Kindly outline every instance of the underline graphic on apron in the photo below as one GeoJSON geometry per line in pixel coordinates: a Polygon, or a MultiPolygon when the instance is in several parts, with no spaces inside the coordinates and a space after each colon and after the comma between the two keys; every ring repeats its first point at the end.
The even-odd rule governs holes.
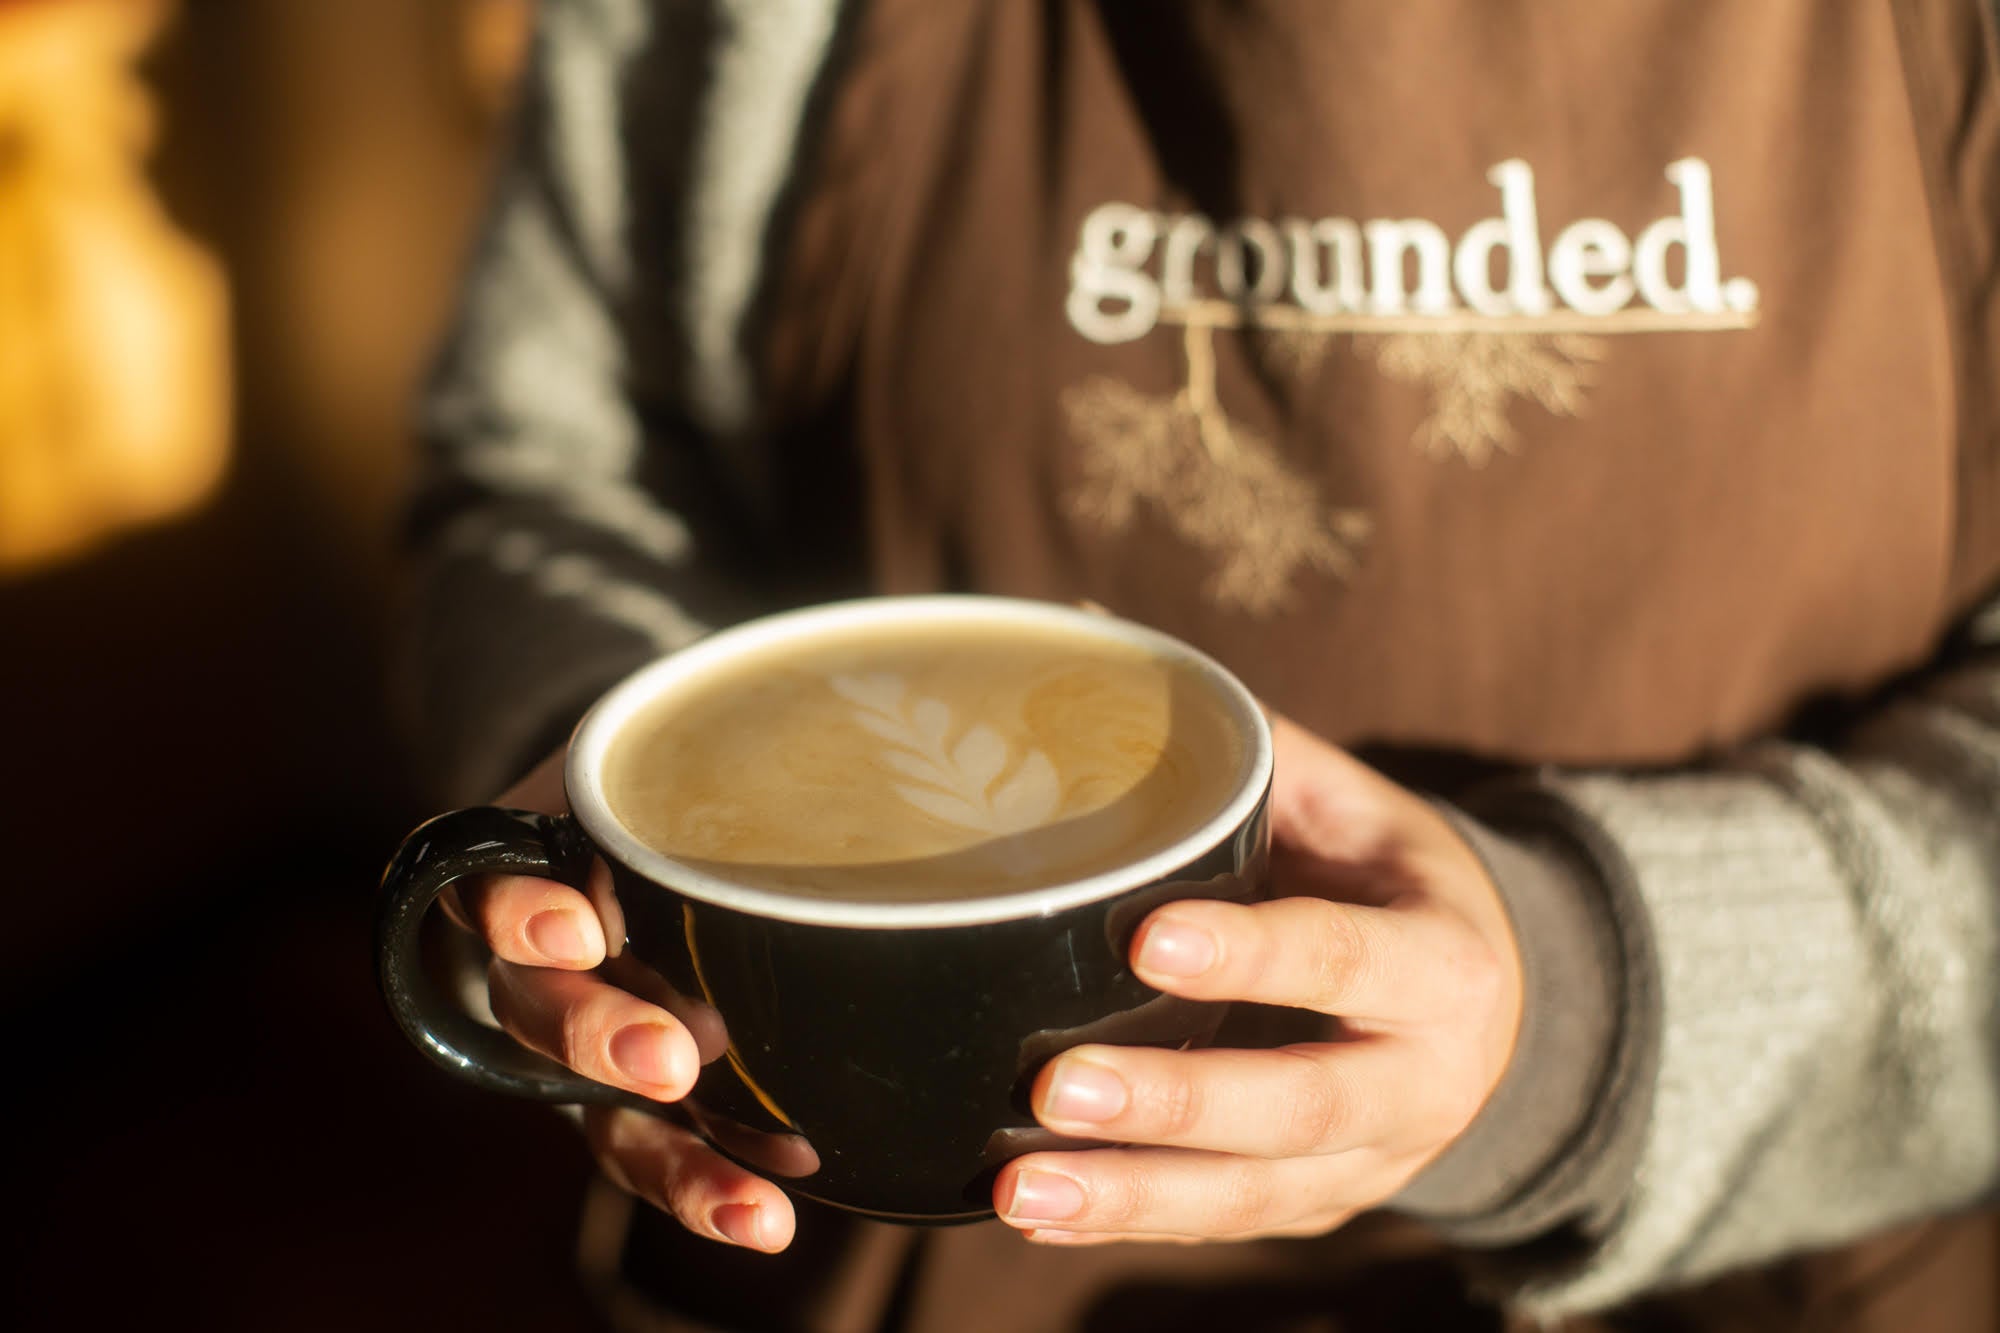
{"type": "Polygon", "coordinates": [[[1539,315],[1482,315],[1472,312],[1399,316],[1364,313],[1322,314],[1284,306],[1249,307],[1215,299],[1160,309],[1155,323],[1176,326],[1237,329],[1248,328],[1331,335],[1352,334],[1443,335],[1473,333],[1520,336],[1564,334],[1617,335],[1682,332],[1719,332],[1749,330],[1758,326],[1758,311],[1668,312],[1634,307],[1601,316],[1565,311],[1539,315]]]}

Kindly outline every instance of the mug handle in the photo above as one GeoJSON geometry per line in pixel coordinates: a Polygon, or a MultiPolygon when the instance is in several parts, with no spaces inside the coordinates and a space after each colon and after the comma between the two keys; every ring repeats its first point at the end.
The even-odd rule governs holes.
{"type": "Polygon", "coordinates": [[[482,1024],[446,994],[422,964],[419,927],[432,904],[446,887],[466,876],[499,873],[535,875],[584,889],[594,850],[574,818],[495,807],[473,807],[436,816],[408,835],[385,871],[374,925],[377,983],[398,1026],[439,1067],[486,1090],[548,1102],[626,1107],[678,1119],[672,1107],[586,1078],[520,1045],[507,1034],[482,1024]]]}

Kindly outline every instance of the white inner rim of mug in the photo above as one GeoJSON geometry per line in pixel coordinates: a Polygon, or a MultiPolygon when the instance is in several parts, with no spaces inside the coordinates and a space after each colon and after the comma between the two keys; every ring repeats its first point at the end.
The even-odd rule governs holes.
{"type": "Polygon", "coordinates": [[[780,614],[717,633],[639,670],[608,692],[582,720],[570,742],[565,781],[574,814],[600,848],[635,872],[687,896],[760,917],[839,927],[917,928],[989,923],[1047,915],[1159,880],[1229,838],[1254,809],[1270,782],[1273,762],[1269,724],[1252,695],[1236,678],[1207,655],[1149,627],[1057,604],[979,595],[865,598],[780,614]],[[789,642],[856,626],[942,625],[955,624],[1051,626],[1106,641],[1139,647],[1192,668],[1209,686],[1244,738],[1243,758],[1230,799],[1211,818],[1158,852],[1109,872],[1050,886],[1002,894],[923,901],[870,901],[807,897],[738,884],[665,855],[640,841],[612,814],[599,781],[607,749],[634,714],[677,686],[732,661],[789,642]]]}

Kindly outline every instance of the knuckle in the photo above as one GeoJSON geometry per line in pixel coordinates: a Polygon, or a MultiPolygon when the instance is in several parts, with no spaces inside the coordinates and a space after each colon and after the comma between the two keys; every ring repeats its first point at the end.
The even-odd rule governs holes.
{"type": "Polygon", "coordinates": [[[1259,1230],[1266,1225],[1270,1212],[1270,1191],[1265,1175],[1252,1164],[1247,1162],[1222,1171],[1217,1184],[1217,1193],[1210,1219],[1214,1229],[1223,1235],[1238,1235],[1259,1230]]]}
{"type": "Polygon", "coordinates": [[[1285,951],[1284,942],[1291,934],[1285,925],[1284,903],[1274,902],[1257,906],[1230,906],[1226,912],[1219,913],[1214,933],[1221,947],[1220,964],[1205,979],[1207,993],[1226,998],[1242,998],[1266,995],[1271,989],[1271,979],[1281,974],[1285,951]]]}
{"type": "Polygon", "coordinates": [[[509,936],[518,923],[522,878],[514,875],[479,875],[459,882],[463,900],[483,934],[492,942],[500,941],[509,936]]]}
{"type": "Polygon", "coordinates": [[[558,1023],[557,1058],[577,1072],[596,1077],[608,1072],[610,1063],[606,1051],[610,1030],[601,1006],[586,1001],[567,1005],[562,1009],[558,1023]]]}
{"type": "Polygon", "coordinates": [[[1120,1170],[1079,1175],[1086,1199],[1085,1217],[1094,1229],[1115,1231],[1133,1229],[1148,1215],[1157,1191],[1153,1175],[1144,1169],[1127,1166],[1120,1170]]]}
{"type": "Polygon", "coordinates": [[[569,886],[550,879],[519,875],[491,875],[477,878],[475,890],[467,897],[479,933],[494,952],[527,960],[539,960],[541,954],[524,934],[531,918],[553,909],[589,910],[586,901],[569,886]]]}
{"type": "Polygon", "coordinates": [[[1303,782],[1291,793],[1291,813],[1293,826],[1301,839],[1310,849],[1336,844],[1347,821],[1345,803],[1333,787],[1317,782],[1303,782]]]}
{"type": "Polygon", "coordinates": [[[1307,974],[1308,997],[1313,1006],[1328,1012],[1335,1010],[1366,984],[1372,953],[1366,930],[1358,914],[1331,906],[1322,916],[1307,974]]]}
{"type": "Polygon", "coordinates": [[[1277,1145],[1279,1157],[1312,1156],[1334,1144],[1349,1122],[1351,1098],[1340,1079],[1320,1062],[1306,1055],[1294,1052],[1293,1056],[1301,1065],[1284,1100],[1284,1115],[1277,1145]]]}
{"type": "Polygon", "coordinates": [[[693,1230],[709,1232],[708,1220],[715,1199],[701,1173],[682,1169],[678,1159],[670,1158],[660,1166],[656,1187],[667,1211],[671,1213],[685,1226],[693,1230]]]}
{"type": "Polygon", "coordinates": [[[1170,1074],[1163,1078],[1149,1080],[1141,1094],[1145,1110],[1139,1118],[1151,1129],[1168,1139],[1186,1138],[1197,1129],[1202,1117],[1202,1099],[1194,1080],[1182,1074],[1170,1074]]]}

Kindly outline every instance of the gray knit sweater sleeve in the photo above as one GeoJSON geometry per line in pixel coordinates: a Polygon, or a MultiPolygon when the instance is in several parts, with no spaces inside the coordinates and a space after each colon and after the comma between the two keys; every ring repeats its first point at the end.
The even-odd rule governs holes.
{"type": "Polygon", "coordinates": [[[1543,1259],[1511,1276],[1516,1301],[1546,1315],[1593,1308],[1779,1255],[1847,1241],[1894,1223],[1991,1199],[2000,1180],[2000,605],[1973,622],[1955,662],[1873,712],[1835,751],[1775,742],[1753,746],[1705,772],[1656,776],[1544,773],[1514,815],[1536,805],[1547,827],[1567,830],[1597,866],[1628,941],[1624,1005],[1650,1013],[1653,1074],[1632,1183],[1617,1206],[1582,1222],[1588,1246],[1557,1267],[1543,1259]]]}
{"type": "Polygon", "coordinates": [[[741,344],[776,197],[795,155],[807,98],[838,9],[833,0],[733,0],[655,5],[639,0],[548,0],[542,5],[510,156],[501,166],[458,311],[420,405],[421,468],[407,527],[415,572],[406,690],[434,789],[453,801],[487,800],[561,737],[596,694],[645,660],[773,604],[772,580],[755,577],[759,488],[749,429],[750,377],[741,344]]]}

